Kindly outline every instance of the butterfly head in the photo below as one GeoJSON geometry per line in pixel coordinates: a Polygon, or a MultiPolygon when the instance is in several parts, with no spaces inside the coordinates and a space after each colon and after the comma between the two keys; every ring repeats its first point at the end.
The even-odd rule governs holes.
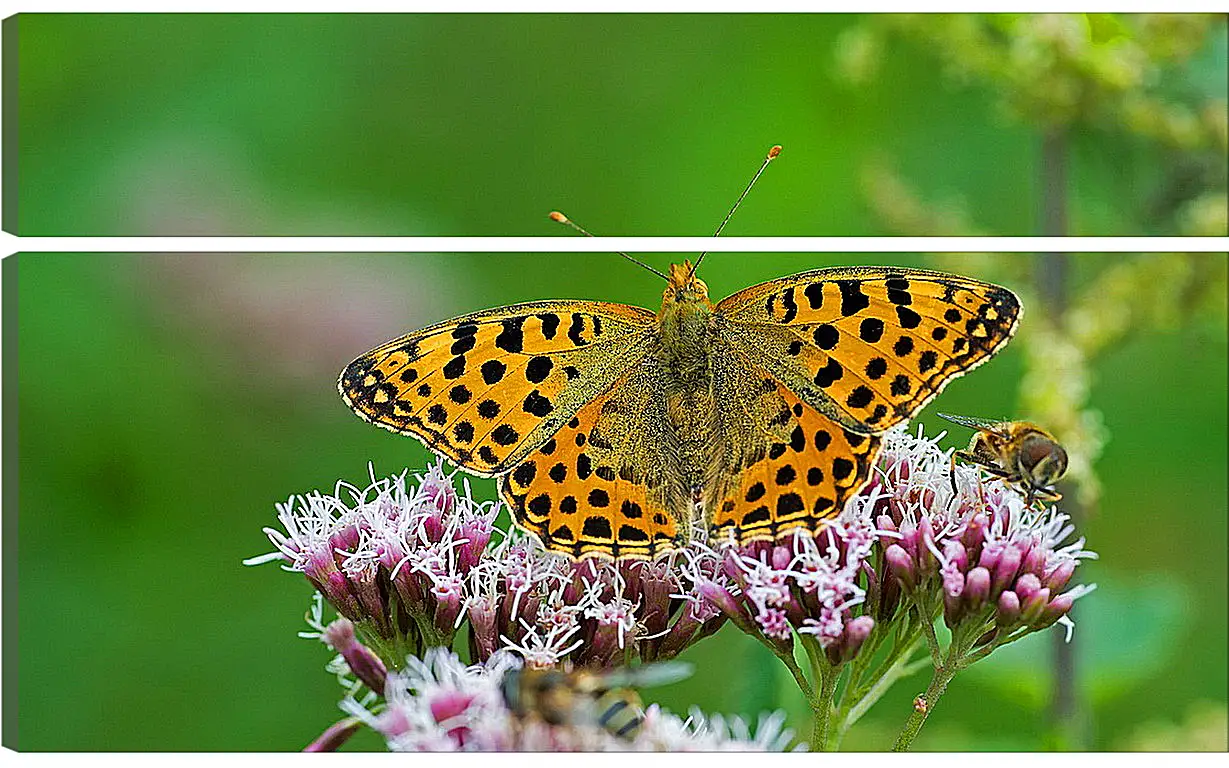
{"type": "Polygon", "coordinates": [[[711,306],[708,296],[708,286],[694,274],[695,270],[690,261],[685,261],[681,264],[671,265],[668,286],[663,295],[663,304],[701,304],[707,306],[711,306]]]}

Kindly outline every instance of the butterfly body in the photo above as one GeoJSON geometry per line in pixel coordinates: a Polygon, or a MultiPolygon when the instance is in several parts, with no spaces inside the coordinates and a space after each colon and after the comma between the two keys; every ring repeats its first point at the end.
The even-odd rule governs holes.
{"type": "Polygon", "coordinates": [[[343,372],[338,386],[345,400],[361,417],[393,431],[414,436],[467,471],[501,478],[500,490],[518,525],[538,536],[549,549],[573,556],[644,560],[677,549],[699,528],[739,542],[776,539],[795,529],[814,530],[834,518],[869,477],[883,431],[911,417],[952,380],[987,360],[1014,332],[1021,307],[1007,289],[954,275],[889,267],[820,269],[753,286],[713,304],[690,263],[672,266],[659,312],[600,302],[531,302],[462,316],[394,340],[356,359],[343,372]]]}

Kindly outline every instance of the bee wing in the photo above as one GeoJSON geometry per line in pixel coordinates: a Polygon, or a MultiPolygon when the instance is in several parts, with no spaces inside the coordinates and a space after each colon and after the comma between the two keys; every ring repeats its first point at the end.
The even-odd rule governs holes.
{"type": "Polygon", "coordinates": [[[1003,434],[1010,422],[1001,420],[995,420],[941,413],[937,413],[938,416],[953,423],[977,430],[983,430],[993,432],[997,434],[1003,434]]]}
{"type": "Polygon", "coordinates": [[[668,661],[621,669],[606,674],[603,678],[604,683],[610,687],[655,687],[669,684],[691,677],[695,667],[688,662],[676,661],[668,661]]]}

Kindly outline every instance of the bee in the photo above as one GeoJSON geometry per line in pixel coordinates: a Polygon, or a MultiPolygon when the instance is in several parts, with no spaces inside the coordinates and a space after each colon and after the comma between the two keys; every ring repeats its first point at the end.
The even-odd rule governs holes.
{"type": "Polygon", "coordinates": [[[977,464],[1006,482],[1019,485],[1027,491],[1027,502],[1031,505],[1034,499],[1053,502],[1062,499],[1061,495],[1050,487],[1060,479],[1067,469],[1068,459],[1066,451],[1053,436],[1035,424],[1023,421],[997,421],[939,413],[940,417],[957,424],[977,430],[973,436],[966,451],[957,451],[953,457],[977,464]]]}
{"type": "Polygon", "coordinates": [[[554,667],[538,668],[527,666],[507,671],[501,683],[501,692],[506,705],[518,722],[539,721],[551,726],[598,726],[616,737],[633,740],[643,724],[644,711],[643,703],[632,687],[660,686],[686,678],[692,673],[692,665],[675,661],[611,670],[566,670],[554,667]]]}

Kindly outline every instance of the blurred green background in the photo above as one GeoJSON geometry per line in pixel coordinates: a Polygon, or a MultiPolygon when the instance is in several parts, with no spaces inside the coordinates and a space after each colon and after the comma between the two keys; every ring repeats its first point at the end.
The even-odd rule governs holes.
{"type": "MultiPolygon", "coordinates": [[[[570,235],[544,216],[557,207],[602,235],[698,235],[710,233],[772,142],[787,148],[727,231],[730,235],[1034,234],[1044,204],[1062,203],[1072,234],[1225,234],[1225,17],[428,15],[421,16],[21,15],[4,23],[18,49],[16,154],[6,157],[6,228],[26,235],[231,234],[570,235]],[[1068,176],[1061,195],[1038,182],[1047,136],[1068,176]]],[[[19,727],[5,742],[27,750],[298,750],[341,714],[323,646],[295,638],[311,593],[303,580],[271,566],[245,570],[239,560],[265,551],[277,500],[336,482],[423,466],[423,449],[353,418],[333,389],[340,367],[375,344],[432,321],[491,305],[549,297],[596,298],[656,307],[658,280],[613,256],[529,253],[264,256],[25,254],[4,263],[4,279],[18,281],[18,388],[18,612],[16,621],[19,727]]],[[[1224,736],[1226,692],[1226,351],[1223,289],[1207,304],[1148,313],[1093,360],[1090,399],[1111,436],[1097,469],[1105,491],[1085,534],[1102,558],[1083,573],[1102,588],[1078,604],[1079,690],[1090,711],[1094,749],[1185,748],[1209,730],[1224,736]]],[[[1049,638],[984,662],[958,678],[917,743],[919,749],[1038,749],[1049,693],[1049,638]]],[[[702,673],[659,694],[666,706],[748,714],[781,705],[803,731],[808,723],[775,660],[730,627],[689,652],[702,673]]],[[[715,254],[703,266],[714,297],[811,266],[874,262],[934,266],[1019,287],[1030,257],[715,254]]],[[[927,431],[942,429],[933,412],[1014,416],[1029,330],[1046,315],[1032,304],[1020,340],[926,409],[927,431]]],[[[849,749],[887,746],[923,679],[901,684],[848,736],[849,749]]],[[[1072,289],[1085,289],[1126,257],[1076,256],[1072,289]]],[[[1105,316],[1146,303],[1143,289],[1106,295],[1105,316]]],[[[1204,265],[1207,286],[1225,285],[1223,256],[1204,265]]],[[[1187,257],[1166,254],[1153,263],[1181,272],[1187,257]]],[[[477,494],[493,497],[493,483],[473,481],[477,494]]],[[[354,748],[379,747],[368,734],[354,748]]]]}
{"type": "Polygon", "coordinates": [[[1036,234],[1043,136],[1058,136],[1070,186],[1069,232],[1095,235],[1226,234],[1226,28],[1224,16],[1170,15],[470,15],[20,15],[5,22],[18,44],[18,65],[5,84],[18,107],[6,200],[19,204],[5,228],[26,235],[162,235],[179,234],[568,235],[544,216],[558,207],[600,235],[702,235],[710,233],[769,146],[784,144],[784,156],[729,235],[1036,234]]]}
{"type": "MultiPolygon", "coordinates": [[[[275,523],[274,503],[310,489],[330,490],[339,478],[363,483],[369,460],[383,474],[424,466],[428,458],[418,443],[366,425],[345,408],[333,386],[341,366],[368,348],[431,321],[494,305],[540,298],[596,298],[656,307],[660,280],[611,254],[111,255],[26,253],[4,262],[4,281],[17,280],[19,302],[4,319],[17,327],[19,409],[7,428],[18,430],[18,509],[17,605],[6,604],[7,642],[17,644],[18,734],[6,733],[6,744],[26,750],[295,750],[339,717],[339,688],[323,668],[331,654],[316,641],[296,639],[311,592],[304,578],[269,565],[245,569],[239,561],[272,549],[260,528],[275,523]]],[[[1078,578],[1101,586],[1077,604],[1077,689],[1090,714],[1091,748],[1194,748],[1200,733],[1224,746],[1226,691],[1226,421],[1225,257],[1203,258],[1209,302],[1163,322],[1140,323],[1093,361],[1090,400],[1111,436],[1097,469],[1104,488],[1099,511],[1082,529],[1101,560],[1085,564],[1078,578]]],[[[1041,749],[1050,691],[1050,632],[1005,650],[957,677],[917,742],[919,750],[1041,749]]],[[[750,714],[785,706],[803,733],[809,723],[788,677],[764,649],[728,626],[687,653],[699,668],[693,680],[651,693],[676,712],[698,703],[708,711],[750,714]]],[[[802,254],[713,254],[702,268],[715,298],[764,280],[823,265],[882,263],[943,268],[1025,289],[1032,257],[802,254]]],[[[1034,301],[1028,306],[1020,335],[995,360],[954,384],[924,414],[928,434],[943,428],[936,411],[995,417],[1018,415],[1017,393],[1030,343],[1045,315],[1034,301]]],[[[848,749],[888,747],[926,678],[921,675],[899,684],[848,736],[848,749]]],[[[1188,268],[1187,256],[1072,256],[1071,288],[1077,295],[1118,264],[1133,263],[1175,274],[1188,268]]],[[[494,498],[494,482],[470,479],[477,496],[494,498]]],[[[346,748],[379,748],[367,733],[346,748]]],[[[962,430],[948,442],[962,447],[969,435],[962,430]]],[[[670,257],[647,255],[660,268],[670,257]]]]}

